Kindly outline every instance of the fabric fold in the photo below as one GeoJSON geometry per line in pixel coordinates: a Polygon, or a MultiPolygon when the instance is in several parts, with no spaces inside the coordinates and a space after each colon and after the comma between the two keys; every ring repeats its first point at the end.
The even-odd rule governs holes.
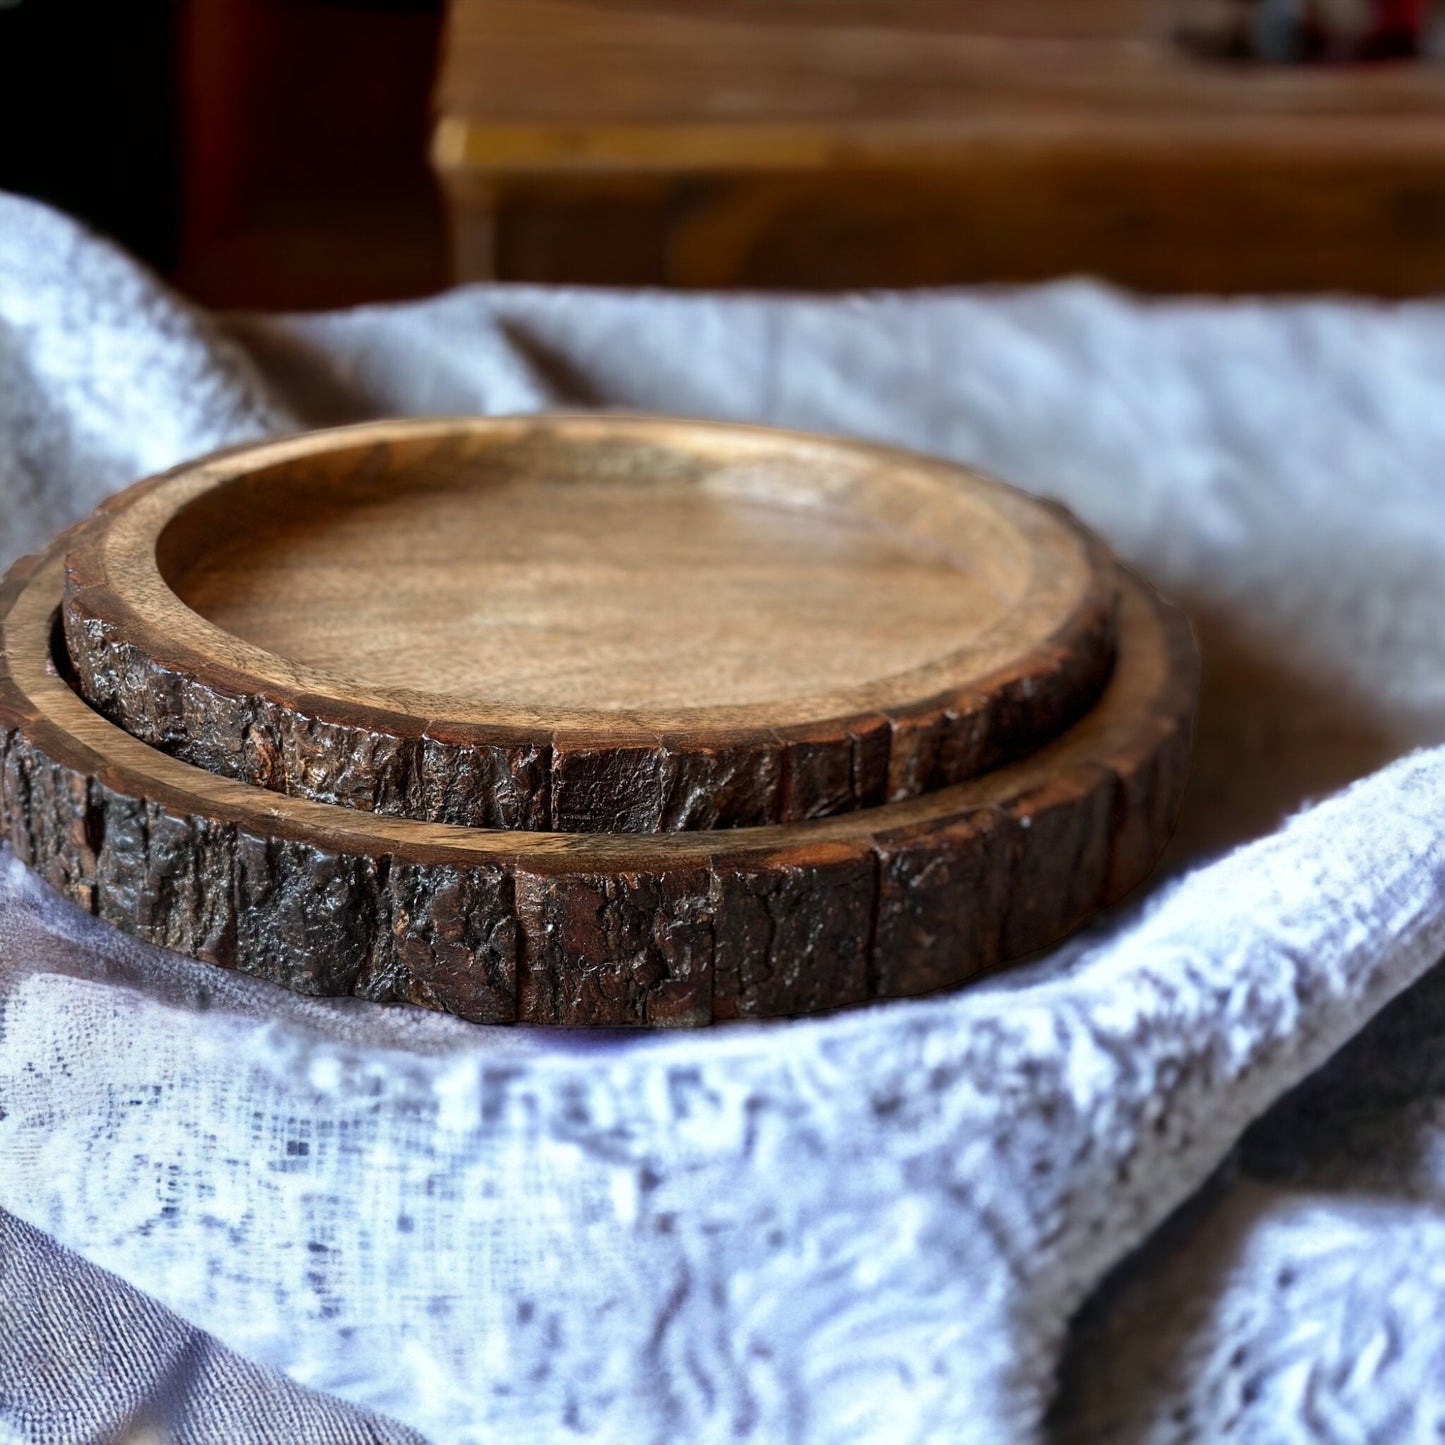
{"type": "MultiPolygon", "coordinates": [[[[1427,1006],[1404,1047],[1398,1018],[1438,992],[1436,973],[1388,1008],[1445,953],[1445,750],[1414,751],[1445,738],[1445,517],[1437,498],[1445,428],[1445,309],[1433,304],[1140,302],[1082,282],[1013,292],[804,299],[469,288],[422,303],[324,317],[206,319],[62,217],[0,197],[0,426],[0,554],[35,547],[116,485],[214,446],[282,428],[392,414],[611,405],[851,432],[959,457],[1068,504],[1195,617],[1206,665],[1196,771],[1178,840],[1154,884],[1051,954],[955,995],[677,1038],[473,1028],[419,1011],[305,999],[134,943],[63,904],[8,856],[0,864],[0,1203],[20,1221],[8,1250],[65,1248],[256,1367],[442,1440],[875,1440],[1283,1438],[1300,1421],[1331,1439],[1421,1428],[1445,1407],[1429,1372],[1445,1333],[1392,1267],[1362,1275],[1376,1334],[1321,1342],[1301,1322],[1374,1238],[1397,1265],[1445,1191],[1427,1006]],[[1358,1080],[1393,1078],[1395,1094],[1363,1092],[1376,1129],[1357,1133],[1336,1072],[1347,1057],[1358,1080]],[[1370,1388],[1328,1385],[1348,1347],[1367,1359],[1370,1388]]],[[[0,1420],[18,1430],[14,1389],[0,1353],[0,1420]]],[[[79,1332],[105,1313],[69,1293],[79,1332]]]]}

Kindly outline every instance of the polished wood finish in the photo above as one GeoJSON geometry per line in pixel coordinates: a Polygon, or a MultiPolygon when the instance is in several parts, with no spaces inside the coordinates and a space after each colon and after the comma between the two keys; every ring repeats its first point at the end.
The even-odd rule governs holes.
{"type": "Polygon", "coordinates": [[[136,738],[210,771],[290,795],[424,821],[531,830],[653,832],[799,821],[897,801],[958,782],[1037,748],[1092,706],[1112,667],[1117,574],[1108,552],[1060,510],[950,464],[887,449],[779,432],[628,416],[375,423],[250,447],[190,465],[125,493],[71,540],[63,617],[83,696],[136,738]]]}
{"type": "Polygon", "coordinates": [[[71,685],[59,625],[65,538],[44,558],[19,563],[0,590],[0,824],[18,856],[81,906],[143,938],[310,993],[418,1003],[484,1022],[675,1026],[816,1010],[955,984],[998,962],[1046,945],[1144,877],[1174,823],[1187,767],[1198,666],[1187,622],[1136,580],[1123,585],[1117,667],[1096,706],[1074,727],[1027,758],[926,796],[805,823],[660,835],[524,833],[430,825],[274,794],[194,768],[140,742],[86,706],[71,685]]]}
{"type": "Polygon", "coordinates": [[[1265,67],[1198,59],[1174,43],[1167,5],[1146,1],[824,0],[784,4],[737,0],[451,0],[432,157],[449,196],[459,277],[707,286],[828,287],[1026,280],[1085,271],[1145,289],[1227,291],[1348,288],[1398,296],[1445,287],[1445,67],[1423,63],[1354,67],[1265,67]]]}

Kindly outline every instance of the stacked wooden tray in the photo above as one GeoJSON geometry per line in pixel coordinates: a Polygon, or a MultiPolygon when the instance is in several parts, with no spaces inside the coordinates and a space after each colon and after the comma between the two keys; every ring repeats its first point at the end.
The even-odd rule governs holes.
{"type": "Polygon", "coordinates": [[[1053,941],[1146,876],[1173,825],[1186,776],[1198,669],[1188,624],[1061,510],[954,466],[883,448],[764,430],[620,416],[376,423],[232,450],[136,485],[12,573],[0,594],[0,822],[20,857],[93,913],[151,941],[309,993],[412,1002],[487,1022],[666,1026],[805,1012],[946,986],[1053,941]]]}

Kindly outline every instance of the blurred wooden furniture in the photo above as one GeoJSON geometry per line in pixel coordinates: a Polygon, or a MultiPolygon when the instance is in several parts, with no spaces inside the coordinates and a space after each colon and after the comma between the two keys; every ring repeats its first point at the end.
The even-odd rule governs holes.
{"type": "Polygon", "coordinates": [[[431,154],[448,199],[457,278],[803,288],[1029,280],[1083,271],[1156,292],[1349,289],[1396,296],[1445,288],[1445,69],[1414,61],[1345,69],[1273,68],[1197,59],[1175,43],[1167,0],[450,0],[431,154]]]}

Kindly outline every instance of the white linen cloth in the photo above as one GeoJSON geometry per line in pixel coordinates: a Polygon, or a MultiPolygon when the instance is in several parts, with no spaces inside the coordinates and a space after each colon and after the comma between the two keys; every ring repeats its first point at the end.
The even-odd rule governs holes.
{"type": "Polygon", "coordinates": [[[422,303],[325,316],[218,320],[195,313],[119,253],[43,207],[0,197],[0,562],[40,544],[118,485],[207,449],[273,431],[373,416],[613,405],[844,432],[959,457],[1069,505],[1194,615],[1207,667],[1194,782],[1175,849],[1153,886],[1047,957],[959,993],[804,1020],[657,1037],[485,1029],[416,1011],[311,999],[138,945],[64,904],[8,856],[0,856],[0,1211],[0,1440],[79,1441],[157,1425],[179,1439],[217,1439],[217,1398],[237,1400],[224,1439],[403,1439],[465,1441],[1428,1440],[1445,1428],[1445,978],[1428,970],[1445,952],[1445,750],[1412,751],[1445,738],[1445,309],[1438,305],[1143,303],[1091,285],[820,300],[471,287],[422,303]],[[98,1406],[65,1369],[34,1386],[42,1332],[109,1350],[114,1388],[98,1406]]]}

